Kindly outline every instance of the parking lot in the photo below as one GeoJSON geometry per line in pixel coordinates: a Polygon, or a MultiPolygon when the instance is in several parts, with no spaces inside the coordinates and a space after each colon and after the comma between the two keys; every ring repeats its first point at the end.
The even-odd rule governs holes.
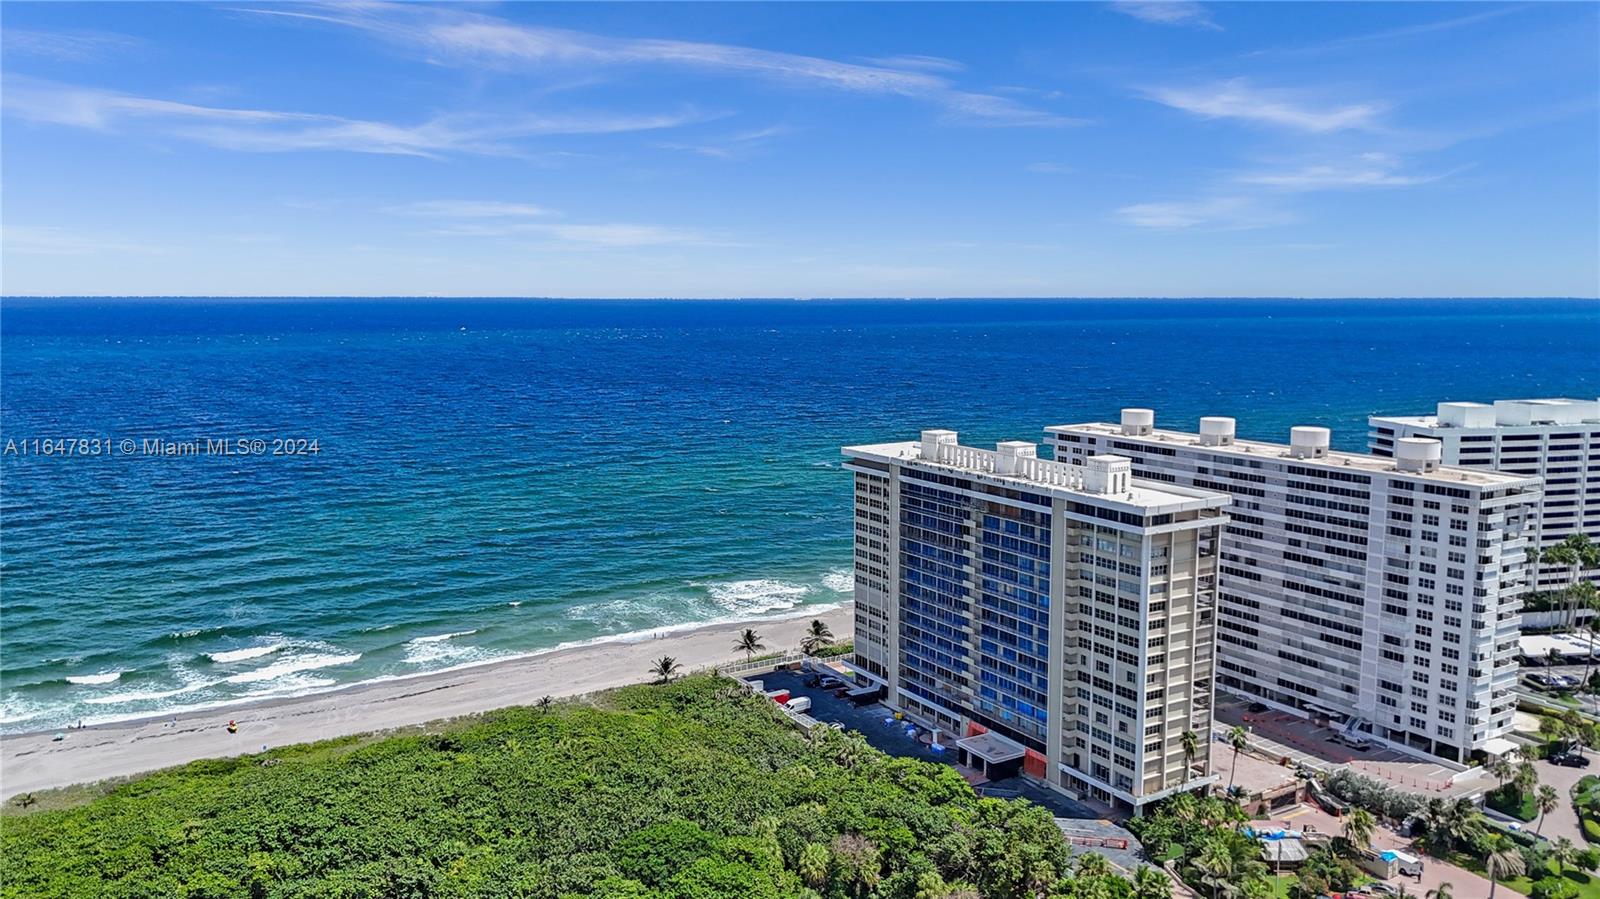
{"type": "Polygon", "coordinates": [[[955,735],[941,732],[941,741],[948,749],[934,750],[926,740],[926,731],[916,727],[916,737],[908,733],[909,722],[894,719],[893,712],[877,702],[859,707],[828,690],[806,686],[806,676],[791,670],[749,676],[746,680],[762,682],[762,691],[788,690],[792,696],[803,696],[812,700],[808,715],[825,725],[837,723],[862,734],[871,746],[892,756],[916,758],[955,767],[981,795],[1006,799],[1023,798],[1049,809],[1076,852],[1084,851],[1087,844],[1121,868],[1131,871],[1143,863],[1141,846],[1131,833],[1105,816],[1105,810],[1074,800],[1028,778],[1020,776],[988,781],[977,770],[956,764],[955,735]],[[1126,841],[1126,848],[1101,843],[1126,841]]]}
{"type": "MultiPolygon", "coordinates": [[[[1377,745],[1363,751],[1335,741],[1335,729],[1320,727],[1297,715],[1273,710],[1251,714],[1246,700],[1218,698],[1215,735],[1220,740],[1236,724],[1250,732],[1252,749],[1273,762],[1287,756],[1293,764],[1301,764],[1320,770],[1329,770],[1346,765],[1359,773],[1383,780],[1409,792],[1447,796],[1468,795],[1493,785],[1475,770],[1458,776],[1457,769],[1391,748],[1377,745]]],[[[1213,759],[1219,760],[1218,752],[1230,754],[1224,747],[1213,747],[1213,759]]]]}

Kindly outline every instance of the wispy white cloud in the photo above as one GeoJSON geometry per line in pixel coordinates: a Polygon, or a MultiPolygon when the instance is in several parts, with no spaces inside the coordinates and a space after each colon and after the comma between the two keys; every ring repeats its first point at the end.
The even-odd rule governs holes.
{"type": "Polygon", "coordinates": [[[69,62],[94,62],[140,48],[143,42],[131,36],[107,32],[78,30],[64,31],[46,31],[8,27],[0,31],[0,45],[8,56],[34,56],[69,62]]]}
{"type": "Polygon", "coordinates": [[[1175,231],[1202,228],[1213,230],[1244,230],[1286,224],[1294,221],[1294,215],[1266,204],[1252,196],[1236,196],[1220,196],[1184,201],[1142,203],[1125,206],[1117,210],[1117,216],[1126,223],[1144,228],[1175,231]]]}
{"type": "Polygon", "coordinates": [[[656,144],[657,148],[687,152],[718,159],[739,159],[751,155],[775,138],[789,133],[793,130],[781,124],[733,134],[721,139],[693,143],[679,142],[661,142],[656,144]]]}
{"type": "Polygon", "coordinates": [[[1061,163],[1044,161],[1027,164],[1024,168],[1029,172],[1041,174],[1068,174],[1074,172],[1076,168],[1061,163]]]}
{"type": "Polygon", "coordinates": [[[947,78],[927,72],[927,57],[919,70],[844,62],[825,58],[727,44],[661,39],[615,38],[572,30],[519,24],[497,17],[456,8],[380,2],[309,7],[317,12],[259,9],[247,11],[265,15],[330,22],[357,28],[414,50],[431,62],[509,70],[611,66],[666,66],[729,74],[861,94],[895,96],[918,100],[940,107],[950,119],[995,126],[1058,126],[1079,124],[1081,120],[1026,106],[1005,96],[960,90],[947,78]]]}
{"type": "Polygon", "coordinates": [[[962,72],[968,67],[959,61],[937,56],[914,54],[903,54],[893,56],[870,58],[865,61],[881,67],[895,69],[907,69],[931,71],[962,72]]]}
{"type": "Polygon", "coordinates": [[[16,254],[46,256],[75,256],[117,253],[151,254],[165,252],[164,248],[86,234],[58,227],[44,226],[7,226],[0,230],[0,246],[6,254],[16,254]]]}
{"type": "Polygon", "coordinates": [[[313,113],[204,106],[11,76],[3,100],[5,112],[22,120],[108,131],[141,124],[154,126],[168,135],[226,149],[261,152],[322,150],[439,157],[449,153],[517,155],[516,140],[539,136],[615,133],[666,129],[711,118],[693,111],[649,115],[595,114],[550,115],[505,113],[444,115],[408,125],[313,113]]]}
{"type": "Polygon", "coordinates": [[[425,217],[435,219],[430,233],[444,236],[491,238],[530,238],[601,248],[614,248],[677,245],[732,246],[731,242],[719,236],[693,229],[659,225],[621,222],[594,223],[533,221],[563,215],[560,211],[521,202],[441,200],[416,202],[382,209],[385,213],[425,217]]]}
{"type": "Polygon", "coordinates": [[[1249,57],[1312,54],[1382,42],[1400,40],[1463,28],[1494,20],[1526,8],[1528,4],[1511,4],[1487,9],[1462,16],[1343,37],[1311,45],[1282,48],[1269,48],[1245,54],[1249,57]]]}
{"type": "Polygon", "coordinates": [[[1193,27],[1211,30],[1223,30],[1212,19],[1208,10],[1200,3],[1193,0],[1115,0],[1111,6],[1115,10],[1143,21],[1165,25],[1193,27]]]}
{"type": "Polygon", "coordinates": [[[1310,191],[1409,187],[1433,183],[1460,172],[1462,168],[1432,173],[1403,173],[1398,158],[1382,153],[1366,153],[1347,161],[1330,164],[1316,164],[1238,174],[1234,180],[1240,183],[1287,191],[1310,191]]]}
{"type": "Polygon", "coordinates": [[[533,217],[557,214],[552,210],[531,204],[499,201],[464,200],[443,200],[439,201],[423,201],[385,207],[382,212],[397,215],[480,219],[533,217]]]}
{"type": "Polygon", "coordinates": [[[1376,127],[1387,105],[1374,102],[1312,107],[1296,91],[1256,87],[1244,79],[1233,79],[1199,86],[1150,88],[1144,92],[1153,101],[1206,118],[1243,120],[1313,133],[1326,133],[1344,130],[1368,130],[1376,127]]]}

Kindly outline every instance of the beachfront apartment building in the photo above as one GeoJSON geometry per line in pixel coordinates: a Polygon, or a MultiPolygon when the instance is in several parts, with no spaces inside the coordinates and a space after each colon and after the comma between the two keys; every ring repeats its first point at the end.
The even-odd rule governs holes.
{"type": "Polygon", "coordinates": [[[1127,459],[1102,454],[1073,467],[1038,457],[1035,443],[1005,442],[990,450],[960,446],[953,431],[929,430],[919,440],[842,448],[855,483],[855,667],[885,686],[889,705],[955,738],[952,752],[995,778],[1020,770],[1071,795],[1136,812],[1149,801],[1209,784],[1217,553],[1228,497],[1218,492],[1136,480],[1127,459]],[[1185,732],[1196,735],[1193,758],[1185,750],[1185,732]]]}
{"type": "MultiPolygon", "coordinates": [[[[1529,521],[1530,545],[1543,550],[1579,533],[1600,544],[1600,400],[1554,399],[1496,400],[1492,405],[1473,402],[1439,402],[1434,415],[1408,416],[1373,416],[1369,418],[1369,450],[1376,456],[1393,457],[1397,441],[1407,438],[1430,438],[1440,442],[1442,464],[1543,477],[1545,490],[1529,521]]],[[[1540,564],[1537,579],[1537,590],[1557,590],[1569,583],[1572,571],[1564,566],[1540,564]]],[[[1591,569],[1583,575],[1600,585],[1600,569],[1591,569]]]]}
{"type": "Polygon", "coordinates": [[[1538,477],[1441,466],[1438,442],[1414,437],[1396,440],[1393,459],[1332,451],[1327,428],[1295,427],[1288,445],[1238,439],[1233,418],[1202,417],[1198,434],[1156,429],[1150,409],[1124,409],[1119,423],[1066,424],[1046,429],[1057,459],[1076,465],[1110,452],[1131,458],[1136,475],[1162,484],[1226,492],[1233,500],[1219,558],[1218,688],[1420,753],[1460,762],[1478,753],[1504,753],[1515,705],[1520,598],[1525,588],[1525,524],[1541,493],[1538,477]]]}

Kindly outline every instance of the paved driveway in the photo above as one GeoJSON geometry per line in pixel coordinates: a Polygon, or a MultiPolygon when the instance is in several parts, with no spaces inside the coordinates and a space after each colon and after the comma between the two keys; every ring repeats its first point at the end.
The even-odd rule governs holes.
{"type": "MultiPolygon", "coordinates": [[[[1580,823],[1570,801],[1570,790],[1582,776],[1600,771],[1600,765],[1592,761],[1588,767],[1579,768],[1558,766],[1544,760],[1537,760],[1533,763],[1539,775],[1540,783],[1554,787],[1560,796],[1560,802],[1557,808],[1547,815],[1540,835],[1551,840],[1565,836],[1581,849],[1587,846],[1580,823]]],[[[1586,752],[1587,757],[1594,758],[1595,752],[1586,752]]],[[[1531,828],[1538,825],[1538,820],[1527,826],[1531,828]]]]}

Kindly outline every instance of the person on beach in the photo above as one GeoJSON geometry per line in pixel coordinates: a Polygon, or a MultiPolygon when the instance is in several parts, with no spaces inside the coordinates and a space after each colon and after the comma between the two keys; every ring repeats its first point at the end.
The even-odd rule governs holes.
{"type": "Polygon", "coordinates": [[[228,732],[231,734],[237,734],[238,730],[238,726],[235,720],[230,719],[226,727],[228,732]]]}

